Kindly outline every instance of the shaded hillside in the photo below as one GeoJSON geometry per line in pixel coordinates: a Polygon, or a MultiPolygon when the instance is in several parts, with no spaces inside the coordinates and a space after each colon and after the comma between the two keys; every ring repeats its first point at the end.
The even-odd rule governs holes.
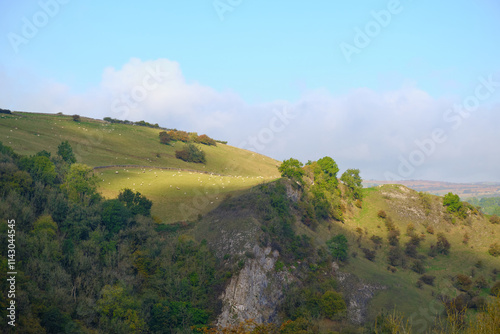
{"type": "MultiPolygon", "coordinates": [[[[299,199],[304,197],[306,190],[298,188],[291,183],[285,183],[284,190],[291,215],[290,222],[294,235],[301,236],[321,254],[320,258],[303,256],[294,257],[292,251],[269,239],[269,210],[259,202],[269,201],[261,186],[240,197],[229,199],[199,222],[195,230],[198,239],[206,239],[218,258],[233,270],[239,263],[241,270],[221,297],[227,308],[235,310],[218,318],[225,325],[231,316],[240,321],[250,318],[265,319],[271,314],[282,319],[292,316],[282,305],[287,305],[288,295],[309,287],[308,276],[320,281],[326,278],[338,281],[336,287],[343,293],[347,306],[346,320],[356,323],[370,323],[384,310],[391,312],[396,309],[409,319],[417,332],[430,331],[445,311],[443,300],[457,298],[464,301],[472,314],[489,300],[490,289],[500,278],[500,260],[489,253],[490,246],[499,240],[500,226],[492,224],[478,212],[470,210],[465,218],[458,217],[444,206],[442,197],[419,193],[400,185],[389,185],[365,189],[361,209],[346,196],[341,201],[344,211],[344,222],[328,219],[320,220],[318,225],[311,227],[303,222],[299,199]],[[341,267],[325,265],[327,241],[337,235],[346,235],[349,247],[347,261],[335,261],[341,267]],[[272,301],[248,298],[252,295],[266,294],[272,301]],[[276,269],[276,263],[281,263],[280,270],[265,270],[265,262],[276,269]],[[315,268],[317,276],[311,276],[311,268],[315,268]],[[444,239],[449,246],[443,245],[444,239]]],[[[326,330],[349,328],[339,316],[333,323],[318,320],[317,325],[326,330]]],[[[307,298],[297,303],[311,303],[307,298]]],[[[341,185],[342,193],[347,190],[341,185]]]]}

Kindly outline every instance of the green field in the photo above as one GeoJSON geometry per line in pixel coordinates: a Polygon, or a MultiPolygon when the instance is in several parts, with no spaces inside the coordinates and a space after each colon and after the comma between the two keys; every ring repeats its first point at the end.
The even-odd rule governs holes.
{"type": "Polygon", "coordinates": [[[198,172],[165,170],[154,168],[108,168],[96,170],[99,178],[99,189],[106,198],[115,198],[121,189],[128,188],[139,192],[153,201],[152,215],[158,217],[162,222],[167,223],[197,219],[199,213],[203,215],[217,207],[227,196],[233,196],[251,187],[261,183],[270,181],[272,179],[260,177],[224,176],[214,175],[198,172]]]}
{"type": "Polygon", "coordinates": [[[183,149],[184,143],[174,142],[170,145],[160,144],[158,133],[163,130],[146,127],[111,123],[82,117],[82,122],[76,122],[69,116],[48,114],[22,113],[0,114],[0,140],[20,154],[32,155],[42,150],[48,150],[54,156],[61,141],[68,140],[79,162],[93,167],[104,166],[128,166],[96,169],[96,173],[99,177],[99,189],[106,198],[116,197],[121,189],[128,188],[137,190],[155,202],[151,211],[161,222],[168,223],[185,220],[192,220],[216,207],[226,196],[235,194],[252,186],[275,179],[279,176],[276,166],[280,163],[275,160],[250,151],[219,143],[215,146],[198,145],[206,154],[207,164],[188,163],[175,158],[175,150],[183,149]],[[191,171],[177,171],[156,169],[164,167],[175,168],[191,171]],[[144,173],[139,169],[131,166],[144,166],[144,173]],[[216,177],[206,173],[221,174],[216,177]]]}
{"type": "Polygon", "coordinates": [[[500,276],[492,273],[493,268],[500,269],[500,259],[488,254],[488,247],[499,240],[500,226],[491,224],[485,217],[476,217],[468,223],[458,220],[453,224],[443,220],[444,210],[441,197],[431,195],[432,201],[432,210],[426,215],[417,192],[398,185],[385,185],[380,187],[364,189],[363,208],[353,208],[349,219],[342,225],[337,225],[332,228],[333,234],[344,233],[350,240],[351,256],[345,270],[369,282],[385,285],[388,289],[378,291],[371,302],[370,315],[372,319],[382,310],[393,312],[394,308],[408,316],[421,317],[414,305],[418,305],[425,310],[433,310],[441,312],[443,308],[437,297],[439,291],[456,296],[460,293],[452,284],[452,278],[459,274],[468,274],[474,280],[481,276],[485,277],[491,286],[500,276]],[[401,232],[400,243],[402,247],[411,239],[406,233],[408,224],[414,224],[415,233],[426,236],[418,249],[418,254],[424,258],[426,274],[437,276],[433,286],[424,285],[421,289],[416,286],[417,281],[421,275],[409,269],[398,268],[394,273],[388,270],[387,254],[389,250],[387,239],[387,230],[383,219],[377,216],[378,210],[384,210],[401,232]],[[433,258],[427,256],[431,244],[436,244],[436,234],[443,232],[451,245],[450,254],[437,256],[433,258]],[[379,249],[374,262],[365,259],[361,248],[375,249],[375,245],[369,238],[374,235],[382,237],[383,243],[379,249]],[[357,246],[357,228],[362,228],[361,247],[357,246]],[[434,234],[427,233],[425,228],[430,225],[434,227],[434,234]],[[465,232],[470,236],[469,242],[464,245],[463,240],[465,232]],[[475,267],[478,261],[482,261],[482,268],[475,267]],[[357,256],[353,257],[352,252],[356,252],[357,256]]]}
{"type": "Polygon", "coordinates": [[[185,162],[175,158],[175,151],[183,147],[184,143],[176,142],[171,145],[164,145],[159,142],[159,132],[164,130],[138,126],[110,123],[103,121],[85,118],[80,122],[76,122],[69,116],[48,114],[22,113],[0,114],[0,140],[6,145],[11,147],[20,154],[31,155],[43,150],[56,154],[58,145],[64,140],[68,140],[72,147],[78,161],[93,167],[115,165],[133,165],[159,167],[172,167],[197,170],[234,176],[279,177],[276,166],[280,163],[268,157],[249,151],[218,143],[216,146],[197,145],[205,151],[207,159],[206,165],[185,162]]]}

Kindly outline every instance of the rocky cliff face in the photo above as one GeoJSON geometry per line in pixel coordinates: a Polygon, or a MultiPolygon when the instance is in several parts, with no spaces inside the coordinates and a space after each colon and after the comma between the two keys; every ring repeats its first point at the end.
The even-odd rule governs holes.
{"type": "Polygon", "coordinates": [[[383,290],[387,288],[386,286],[375,284],[369,284],[364,282],[354,275],[340,271],[337,263],[333,262],[332,267],[334,274],[336,277],[342,290],[347,306],[347,317],[349,321],[355,324],[360,325],[364,324],[367,318],[369,303],[377,290],[383,290]]]}
{"type": "Polygon", "coordinates": [[[277,322],[277,309],[284,296],[283,291],[289,283],[295,279],[286,271],[275,271],[275,264],[279,257],[278,251],[272,251],[271,247],[262,248],[256,245],[253,248],[254,258],[247,259],[244,266],[236,276],[232,277],[221,298],[223,302],[223,306],[222,311],[218,318],[218,326],[223,327],[237,323],[249,319],[253,319],[258,323],[277,322]]]}

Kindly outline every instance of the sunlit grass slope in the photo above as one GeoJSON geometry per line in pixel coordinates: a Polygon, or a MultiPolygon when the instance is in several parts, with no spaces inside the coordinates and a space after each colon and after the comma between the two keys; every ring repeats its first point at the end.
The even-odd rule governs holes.
{"type": "Polygon", "coordinates": [[[10,115],[0,113],[0,141],[13,148],[17,153],[30,155],[44,149],[56,155],[58,145],[64,140],[68,140],[76,154],[78,162],[86,164],[93,167],[111,165],[132,165],[194,169],[216,173],[239,176],[261,176],[266,178],[279,176],[276,166],[279,162],[268,157],[249,151],[218,143],[216,147],[211,146],[199,145],[205,152],[207,159],[206,165],[185,162],[175,158],[175,150],[181,149],[184,144],[179,142],[169,145],[160,144],[158,134],[162,130],[139,126],[120,124],[113,124],[102,121],[82,117],[80,122],[74,122],[71,116],[31,113],[16,113],[10,115]]]}
{"type": "MultiPolygon", "coordinates": [[[[347,233],[350,240],[350,258],[345,270],[367,281],[384,285],[387,289],[378,291],[371,303],[370,311],[372,320],[381,310],[391,311],[396,307],[399,311],[421,323],[423,318],[427,322],[444,309],[438,298],[439,293],[455,296],[462,293],[453,286],[452,279],[458,274],[465,274],[474,280],[483,275],[490,287],[500,276],[494,269],[500,270],[500,258],[491,256],[488,251],[490,245],[500,240],[500,225],[491,224],[487,217],[475,216],[467,220],[456,219],[453,223],[446,219],[448,215],[442,204],[442,197],[430,195],[430,206],[425,207],[418,192],[399,185],[385,185],[380,187],[364,189],[363,205],[361,209],[353,207],[349,218],[345,224],[334,225],[329,234],[347,233]],[[408,224],[413,224],[416,233],[424,238],[417,250],[425,265],[425,274],[436,276],[434,286],[424,285],[419,289],[416,284],[421,275],[410,269],[414,260],[408,260],[407,269],[398,267],[396,272],[389,271],[387,255],[390,247],[387,238],[388,232],[385,225],[385,220],[377,216],[380,210],[384,210],[401,232],[400,243],[402,249],[410,239],[407,233],[408,224]],[[443,233],[451,245],[449,256],[441,254],[433,258],[428,256],[431,244],[436,244],[438,233],[443,233]],[[375,244],[369,239],[374,235],[383,238],[383,243],[378,250],[374,263],[364,258],[362,248],[375,249],[375,244]],[[427,232],[427,227],[432,227],[434,234],[427,232]],[[361,236],[360,248],[356,240],[361,236]],[[468,236],[468,242],[464,243],[464,236],[468,236]],[[353,252],[357,253],[356,257],[352,257],[353,252]],[[414,308],[417,304],[421,309],[414,308]]],[[[486,288],[480,295],[487,296],[488,292],[486,288]]]]}
{"type": "Polygon", "coordinates": [[[267,182],[272,179],[262,177],[222,176],[197,172],[166,170],[154,168],[108,168],[96,170],[99,178],[99,188],[104,196],[108,198],[115,198],[123,188],[128,188],[139,192],[153,201],[152,215],[167,223],[197,219],[199,214],[203,215],[214,209],[227,197],[239,194],[240,192],[260,183],[267,182]]]}
{"type": "Polygon", "coordinates": [[[17,112],[11,115],[0,113],[0,140],[20,154],[31,155],[44,149],[56,155],[58,146],[63,140],[68,140],[73,149],[78,161],[92,167],[126,165],[148,166],[147,168],[119,167],[96,169],[96,174],[99,178],[99,189],[106,198],[116,197],[121,189],[130,188],[140,192],[153,201],[152,214],[165,223],[195,219],[216,207],[226,196],[231,195],[257,184],[277,178],[279,174],[276,167],[280,163],[273,159],[250,151],[219,143],[215,146],[198,145],[206,154],[207,164],[188,163],[175,158],[175,151],[183,148],[184,143],[176,142],[171,145],[159,144],[159,134],[160,130],[146,127],[111,123],[82,117],[80,122],[74,122],[71,116],[17,112]],[[160,170],[165,167],[183,169],[192,171],[160,170]]]}

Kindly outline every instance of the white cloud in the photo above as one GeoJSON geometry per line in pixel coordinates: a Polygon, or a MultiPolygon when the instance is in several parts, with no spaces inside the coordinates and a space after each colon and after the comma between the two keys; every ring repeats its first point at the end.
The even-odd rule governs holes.
{"type": "Polygon", "coordinates": [[[416,168],[409,177],[459,181],[500,180],[497,166],[500,162],[498,144],[500,138],[496,125],[500,119],[496,108],[481,107],[456,130],[442,120],[444,112],[454,101],[449,98],[436,99],[411,84],[396,90],[379,93],[364,87],[336,97],[326,90],[308,91],[297,101],[273,101],[263,104],[249,105],[233,92],[221,92],[199,83],[185,81],[179,63],[165,59],[146,61],[134,58],[119,69],[105,68],[100,85],[82,94],[75,94],[66,85],[38,78],[27,73],[15,77],[0,69],[1,87],[0,106],[17,110],[78,114],[97,118],[110,117],[133,120],[144,120],[167,127],[207,134],[217,139],[228,140],[230,144],[254,150],[280,160],[295,156],[303,161],[314,160],[327,155],[333,157],[342,169],[359,167],[366,178],[383,178],[386,171],[397,173],[400,156],[406,159],[417,147],[415,140],[422,141],[429,137],[434,129],[442,128],[447,137],[446,142],[436,145],[433,153],[425,157],[425,162],[416,168]],[[284,117],[285,109],[294,113],[284,117]]]}

